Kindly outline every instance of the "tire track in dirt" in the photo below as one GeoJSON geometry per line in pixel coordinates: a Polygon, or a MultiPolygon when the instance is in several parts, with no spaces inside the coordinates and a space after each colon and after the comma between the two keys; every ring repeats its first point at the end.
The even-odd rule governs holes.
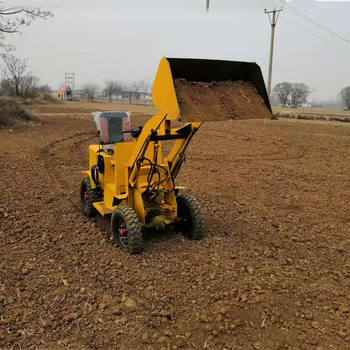
{"type": "MultiPolygon", "coordinates": [[[[67,180],[67,176],[73,175],[69,169],[62,169],[62,164],[60,161],[61,158],[66,158],[76,159],[74,150],[77,150],[82,144],[95,139],[96,134],[91,132],[80,132],[64,138],[51,142],[40,149],[41,156],[44,166],[45,172],[50,180],[54,185],[57,192],[63,195],[62,201],[63,200],[69,199],[69,204],[75,209],[79,208],[78,196],[76,196],[76,202],[71,200],[69,193],[67,192],[70,182],[67,180]],[[62,145],[66,146],[60,150],[62,152],[65,148],[67,153],[60,154],[57,158],[55,150],[62,146],[62,145]],[[70,147],[70,142],[73,141],[72,146],[74,147],[70,147]],[[91,135],[88,137],[81,138],[86,135],[91,135]]],[[[76,190],[80,189],[78,186],[76,190]]]]}
{"type": "Polygon", "coordinates": [[[60,140],[56,140],[51,142],[47,145],[41,148],[40,147],[40,152],[47,154],[50,148],[51,148],[54,146],[70,140],[77,137],[77,136],[88,135],[93,135],[93,133],[89,132],[80,132],[82,133],[77,133],[68,137],[64,138],[60,140]]]}

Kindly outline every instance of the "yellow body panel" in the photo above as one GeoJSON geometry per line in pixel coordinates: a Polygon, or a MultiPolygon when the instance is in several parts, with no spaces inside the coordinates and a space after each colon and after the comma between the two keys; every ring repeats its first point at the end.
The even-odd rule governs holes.
{"type": "Polygon", "coordinates": [[[117,180],[116,183],[117,184],[116,189],[116,194],[118,195],[126,193],[127,181],[125,172],[126,166],[136,145],[136,142],[124,142],[115,144],[115,150],[114,154],[115,158],[115,176],[117,180]]]}
{"type": "Polygon", "coordinates": [[[153,102],[156,108],[163,112],[168,114],[168,120],[178,120],[180,111],[178,104],[175,90],[170,65],[167,59],[163,57],[160,62],[153,86],[152,91],[152,96],[153,102]]]}

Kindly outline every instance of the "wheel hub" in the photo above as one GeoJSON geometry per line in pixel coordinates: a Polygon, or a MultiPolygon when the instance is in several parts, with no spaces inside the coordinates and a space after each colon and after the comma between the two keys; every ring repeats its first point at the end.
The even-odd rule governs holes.
{"type": "Polygon", "coordinates": [[[120,229],[119,232],[120,236],[122,237],[126,236],[126,230],[124,229],[120,229]]]}
{"type": "Polygon", "coordinates": [[[118,229],[118,233],[120,238],[120,241],[123,243],[121,244],[127,245],[128,243],[128,232],[124,222],[120,222],[118,229]]]}

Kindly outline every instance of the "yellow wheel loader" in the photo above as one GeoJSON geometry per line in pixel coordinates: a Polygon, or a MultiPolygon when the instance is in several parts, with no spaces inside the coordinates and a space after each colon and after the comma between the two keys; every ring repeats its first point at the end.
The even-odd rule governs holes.
{"type": "Polygon", "coordinates": [[[185,159],[185,152],[195,134],[202,125],[202,121],[185,123],[174,129],[170,122],[182,119],[173,80],[180,78],[198,82],[224,81],[229,80],[235,81],[240,80],[246,81],[253,85],[265,101],[266,106],[270,106],[260,68],[254,63],[190,59],[171,59],[163,58],[160,62],[152,90],[153,103],[159,112],[147,121],[145,126],[130,130],[130,116],[123,112],[101,112],[94,115],[100,134],[101,143],[89,146],[89,170],[83,172],[80,194],[81,207],[84,215],[91,217],[98,213],[103,216],[111,215],[111,227],[114,241],[123,251],[132,254],[141,253],[143,246],[143,232],[145,228],[165,228],[172,225],[190,239],[197,240],[201,239],[206,235],[205,216],[197,200],[188,194],[178,193],[183,188],[176,186],[175,181],[185,159]],[[174,142],[170,151],[166,156],[163,155],[162,144],[167,141],[174,142]]]}

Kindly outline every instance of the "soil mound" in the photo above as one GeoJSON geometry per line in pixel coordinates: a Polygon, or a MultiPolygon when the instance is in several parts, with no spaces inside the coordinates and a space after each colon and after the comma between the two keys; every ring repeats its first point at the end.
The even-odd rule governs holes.
{"type": "Polygon", "coordinates": [[[257,119],[270,118],[272,115],[270,111],[266,106],[262,98],[251,84],[241,81],[222,81],[218,82],[214,81],[210,83],[190,81],[181,78],[175,80],[175,88],[183,122],[196,121],[222,121],[230,119],[240,120],[245,119],[257,119]]]}
{"type": "Polygon", "coordinates": [[[28,113],[17,101],[8,99],[0,99],[0,129],[14,127],[25,124],[29,122],[38,122],[39,118],[28,113]]]}

